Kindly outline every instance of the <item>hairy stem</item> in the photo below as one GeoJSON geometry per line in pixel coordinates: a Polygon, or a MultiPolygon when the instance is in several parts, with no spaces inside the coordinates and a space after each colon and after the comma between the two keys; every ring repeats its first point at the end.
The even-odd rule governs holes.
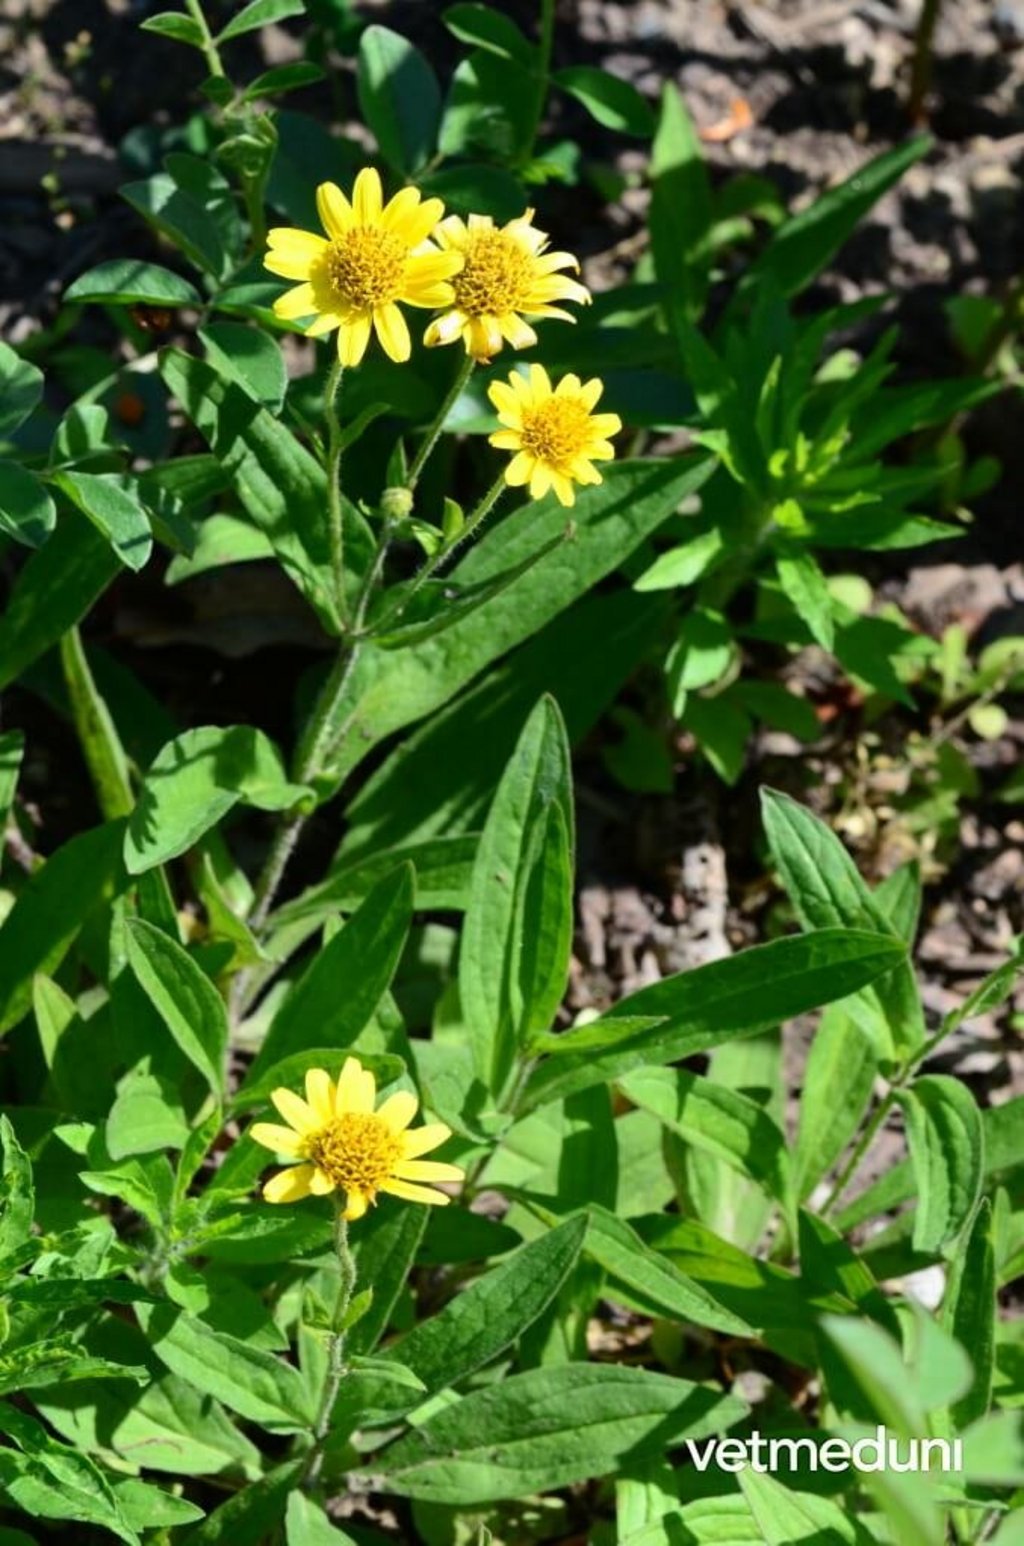
{"type": "Polygon", "coordinates": [[[336,1197],[334,1246],[339,1266],[339,1285],[332,1320],[332,1330],[329,1345],[327,1372],[316,1419],[312,1432],[313,1443],[300,1483],[307,1489],[315,1486],[322,1468],[325,1448],[335,1404],[345,1372],[345,1322],[356,1280],[356,1271],[348,1240],[348,1227],[344,1211],[344,1203],[336,1197]]]}
{"type": "Polygon", "coordinates": [[[344,585],[344,522],[340,475],[343,446],[342,430],[337,410],[337,397],[343,374],[343,367],[339,358],[334,358],[326,381],[324,413],[328,431],[326,464],[330,550],[334,594],[339,616],[344,620],[347,612],[344,585]]]}
{"type": "Polygon", "coordinates": [[[225,78],[226,74],[214,39],[199,0],[185,0],[186,9],[198,28],[202,39],[201,46],[204,57],[211,76],[225,78]]]}
{"type": "Polygon", "coordinates": [[[466,355],[456,374],[454,380],[421,444],[410,466],[405,485],[410,491],[414,490],[421,474],[440,437],[446,420],[453,406],[460,396],[474,369],[476,362],[472,356],[466,355]]]}

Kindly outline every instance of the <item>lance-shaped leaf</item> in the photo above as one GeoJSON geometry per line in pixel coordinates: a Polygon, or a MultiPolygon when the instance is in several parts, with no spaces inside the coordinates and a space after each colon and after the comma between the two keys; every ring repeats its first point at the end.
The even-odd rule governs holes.
{"type": "Polygon", "coordinates": [[[214,1095],[222,1093],[224,1081],[224,1061],[228,1038],[228,1026],[225,1005],[215,987],[188,953],[159,928],[140,919],[131,919],[126,924],[126,945],[129,965],[143,990],[182,1052],[205,1077],[214,1095]]]}
{"type": "Polygon", "coordinates": [[[952,1076],[928,1075],[916,1079],[910,1088],[897,1094],[905,1116],[910,1154],[919,1197],[914,1217],[913,1248],[923,1252],[939,1251],[957,1238],[966,1226],[978,1202],[984,1175],[984,1134],[979,1109],[968,1087],[952,1076]]]}

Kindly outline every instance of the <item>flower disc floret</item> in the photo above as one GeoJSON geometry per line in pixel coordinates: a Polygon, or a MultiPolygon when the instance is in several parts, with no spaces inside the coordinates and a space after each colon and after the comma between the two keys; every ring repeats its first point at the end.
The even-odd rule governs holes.
{"type": "Polygon", "coordinates": [[[574,320],[571,314],[554,303],[565,300],[587,303],[591,296],[584,286],[559,271],[579,268],[577,260],[567,252],[547,252],[548,237],[532,225],[533,209],[499,229],[488,216],[470,216],[466,223],[456,216],[447,217],[436,229],[435,238],[445,250],[458,253],[464,261],[452,280],[454,307],[430,323],[424,341],[431,346],[454,342],[461,337],[468,354],[479,361],[488,360],[501,349],[504,341],[519,349],[536,343],[536,334],[523,317],[574,320]]]}
{"type": "Polygon", "coordinates": [[[410,336],[400,305],[437,309],[455,300],[450,281],[463,262],[458,252],[440,250],[428,238],[444,211],[439,199],[422,199],[417,189],[407,186],[385,205],[378,173],[367,167],[356,177],[350,202],[334,183],[322,183],[317,190],[317,206],[325,236],[290,227],[270,230],[265,265],[273,274],[299,282],[274,302],[275,315],[287,321],[312,320],[304,327],[308,336],[319,336],[337,329],[339,358],[346,367],[360,363],[373,330],[391,359],[404,362],[411,354],[410,336]]]}
{"type": "Polygon", "coordinates": [[[492,446],[514,452],[504,477],[511,486],[528,485],[531,496],[538,499],[552,489],[563,506],[571,506],[575,500],[574,484],[598,484],[603,480],[593,462],[613,459],[615,451],[608,437],[621,430],[621,419],[614,413],[593,413],[604,387],[598,378],[582,383],[577,375],[567,375],[555,387],[541,365],[532,364],[527,377],[514,372],[506,382],[494,381],[487,391],[503,427],[489,437],[492,446]]]}
{"type": "Polygon", "coordinates": [[[271,1099],[288,1126],[257,1122],[249,1133],[254,1140],[292,1163],[269,1179],[262,1190],[267,1201],[277,1203],[296,1201],[310,1195],[344,1194],[344,1215],[349,1221],[361,1217],[381,1192],[424,1204],[445,1205],[451,1198],[424,1182],[461,1181],[464,1172],[457,1166],[420,1158],[450,1137],[450,1128],[439,1122],[409,1130],[418,1106],[417,1097],[407,1090],[394,1093],[375,1111],[376,1090],[373,1074],[352,1057],[346,1059],[336,1084],[324,1069],[309,1070],[305,1080],[305,1099],[284,1087],[272,1091],[271,1099]]]}

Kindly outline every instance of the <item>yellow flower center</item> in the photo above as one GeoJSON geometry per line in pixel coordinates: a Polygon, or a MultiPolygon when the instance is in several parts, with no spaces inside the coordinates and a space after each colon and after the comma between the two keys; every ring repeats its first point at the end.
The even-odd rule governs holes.
{"type": "Polygon", "coordinates": [[[591,439],[590,415],[586,405],[580,398],[572,396],[552,396],[535,407],[523,409],[521,439],[523,449],[542,461],[555,465],[569,463],[585,450],[591,439]]]}
{"type": "Polygon", "coordinates": [[[502,315],[521,310],[526,303],[533,274],[531,255],[506,233],[496,230],[473,231],[464,253],[464,268],[450,280],[455,290],[455,305],[468,315],[502,315]]]}
{"type": "Polygon", "coordinates": [[[344,1191],[373,1194],[391,1175],[402,1154],[402,1143],[385,1121],[375,1114],[346,1113],[333,1119],[306,1140],[306,1153],[310,1161],[344,1191]]]}
{"type": "Polygon", "coordinates": [[[367,310],[394,300],[400,292],[407,249],[396,236],[385,230],[367,227],[356,227],[337,238],[332,239],[323,260],[325,276],[338,302],[347,309],[367,310]]]}

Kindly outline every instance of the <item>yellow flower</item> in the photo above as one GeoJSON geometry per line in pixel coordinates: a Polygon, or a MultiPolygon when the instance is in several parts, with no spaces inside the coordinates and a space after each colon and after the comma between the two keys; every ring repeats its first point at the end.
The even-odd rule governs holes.
{"type": "Polygon", "coordinates": [[[439,224],[433,236],[447,250],[465,259],[453,279],[454,307],[428,325],[424,340],[428,346],[448,344],[462,336],[467,354],[484,362],[500,351],[503,339],[517,349],[536,344],[536,334],[522,316],[575,320],[569,313],[552,303],[568,299],[585,304],[591,299],[586,287],[558,272],[566,268],[578,270],[578,261],[568,252],[546,252],[548,237],[532,226],[534,211],[528,208],[522,216],[497,229],[489,216],[471,215],[467,223],[452,215],[439,224]]]}
{"type": "Polygon", "coordinates": [[[288,1126],[259,1122],[249,1130],[254,1141],[296,1162],[267,1181],[262,1194],[271,1203],[293,1202],[310,1195],[323,1196],[337,1189],[344,1193],[346,1219],[360,1219],[380,1191],[417,1203],[447,1204],[449,1196],[419,1182],[462,1181],[463,1171],[455,1165],[418,1158],[450,1137],[450,1129],[442,1123],[427,1124],[412,1132],[407,1130],[418,1108],[417,1096],[405,1091],[394,1093],[375,1111],[375,1077],[353,1057],[347,1057],[336,1084],[322,1068],[308,1071],[305,1080],[306,1100],[284,1087],[272,1091],[271,1099],[288,1126]]]}
{"type": "Polygon", "coordinates": [[[276,316],[293,321],[314,315],[306,334],[318,337],[338,328],[338,356],[344,366],[358,365],[366,350],[373,327],[388,357],[401,363],[411,356],[409,331],[398,303],[430,309],[449,305],[455,297],[449,281],[462,263],[456,252],[441,252],[427,238],[443,213],[443,203],[435,198],[423,200],[417,188],[405,187],[385,205],[377,171],[363,168],[355,179],[351,203],[334,183],[322,183],[317,187],[317,209],[327,237],[290,227],[269,230],[265,267],[278,276],[300,282],[273,303],[276,316]]]}
{"type": "Polygon", "coordinates": [[[505,481],[514,487],[528,484],[531,497],[540,498],[552,488],[562,505],[571,506],[575,500],[574,484],[601,484],[602,478],[592,462],[613,459],[615,452],[608,439],[622,428],[620,417],[613,413],[593,414],[604,385],[596,378],[584,383],[574,373],[564,377],[555,388],[542,365],[531,364],[528,378],[514,371],[506,382],[494,381],[487,390],[503,428],[489,437],[491,445],[516,452],[506,470],[505,481]]]}

